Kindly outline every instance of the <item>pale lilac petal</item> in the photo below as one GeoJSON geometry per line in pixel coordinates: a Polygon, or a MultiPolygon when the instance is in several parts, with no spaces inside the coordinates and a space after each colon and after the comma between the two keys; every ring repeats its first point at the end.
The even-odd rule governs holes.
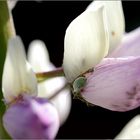
{"type": "Polygon", "coordinates": [[[136,57],[130,57],[126,58],[112,58],[104,59],[104,61],[94,69],[96,70],[86,75],[87,79],[87,82],[84,88],[81,93],[84,99],[93,104],[115,111],[127,111],[133,109],[134,109],[140,106],[140,57],[134,58],[136,57]]]}
{"type": "Polygon", "coordinates": [[[130,32],[130,33],[125,34],[121,43],[117,49],[111,54],[107,57],[120,57],[135,56],[140,56],[140,28],[138,28],[136,29],[135,30],[130,32]]]}
{"type": "Polygon", "coordinates": [[[44,99],[39,98],[35,99],[32,99],[28,97],[24,97],[23,100],[10,106],[4,115],[3,119],[3,123],[5,128],[11,137],[15,139],[51,139],[55,138],[59,128],[59,120],[57,112],[55,108],[49,103],[44,99]]]}

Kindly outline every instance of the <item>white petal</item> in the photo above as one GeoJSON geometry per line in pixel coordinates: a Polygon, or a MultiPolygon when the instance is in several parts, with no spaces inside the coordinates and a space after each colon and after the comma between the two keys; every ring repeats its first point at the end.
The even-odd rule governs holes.
{"type": "MultiPolygon", "coordinates": [[[[55,69],[55,66],[51,63],[49,59],[49,55],[47,49],[45,45],[42,41],[36,40],[30,44],[28,52],[28,59],[31,65],[32,65],[35,72],[50,71],[55,69]]],[[[71,106],[71,98],[70,91],[68,90],[63,90],[54,98],[51,101],[55,106],[56,107],[59,114],[60,121],[61,125],[65,122],[70,112],[71,106]]],[[[38,92],[39,90],[38,96],[41,97],[49,98],[50,97],[62,87],[63,87],[66,82],[65,79],[66,78],[60,77],[56,78],[53,78],[46,81],[38,84],[38,92]]]]}
{"type": "MultiPolygon", "coordinates": [[[[71,95],[69,90],[67,89],[63,90],[62,90],[57,96],[52,99],[51,100],[52,104],[53,103],[57,110],[59,114],[60,122],[61,126],[65,122],[70,112],[71,106],[71,95]]],[[[39,85],[39,89],[40,93],[39,95],[42,96],[41,94],[45,95],[43,96],[45,97],[49,97],[49,95],[53,95],[56,92],[62,87],[63,87],[65,83],[65,79],[63,78],[54,78],[49,80],[44,83],[40,83],[39,85]]]]}
{"type": "Polygon", "coordinates": [[[7,0],[8,4],[10,10],[13,10],[16,5],[18,1],[19,0],[7,0]]]}
{"type": "Polygon", "coordinates": [[[109,53],[113,51],[117,46],[120,42],[123,34],[125,30],[125,21],[123,12],[122,3],[120,0],[108,1],[102,1],[104,0],[100,1],[98,0],[93,2],[88,6],[87,10],[93,10],[98,8],[99,6],[104,5],[107,17],[109,33],[109,38],[110,44],[109,53]]]}
{"type": "Polygon", "coordinates": [[[34,71],[37,72],[46,71],[50,70],[48,67],[49,64],[50,66],[50,62],[48,50],[47,50],[44,42],[40,40],[35,40],[31,42],[28,49],[28,53],[27,56],[29,61],[32,66],[34,71]]]}
{"type": "Polygon", "coordinates": [[[3,75],[2,84],[4,95],[4,97],[7,102],[11,102],[14,98],[21,94],[27,94],[34,95],[34,97],[37,93],[37,81],[35,75],[32,70],[29,64],[27,63],[26,58],[24,47],[22,42],[20,38],[18,37],[13,37],[15,38],[11,38],[8,43],[7,53],[4,68],[3,75]]]}
{"type": "Polygon", "coordinates": [[[123,129],[120,133],[115,139],[140,139],[140,115],[138,115],[135,117],[129,122],[128,123],[123,129]]]}
{"type": "Polygon", "coordinates": [[[103,57],[107,55],[109,46],[108,32],[106,24],[106,17],[104,12],[104,8],[102,5],[100,8],[94,11],[85,11],[74,20],[73,20],[69,26],[66,31],[65,40],[64,56],[63,65],[65,74],[68,81],[71,82],[78,76],[84,72],[91,68],[100,62],[103,57]]]}

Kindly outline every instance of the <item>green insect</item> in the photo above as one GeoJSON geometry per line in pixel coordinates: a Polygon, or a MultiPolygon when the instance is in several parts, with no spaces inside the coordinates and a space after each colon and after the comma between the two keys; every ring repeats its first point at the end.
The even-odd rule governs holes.
{"type": "Polygon", "coordinates": [[[77,94],[78,92],[79,94],[85,85],[87,81],[87,79],[84,75],[83,77],[84,74],[93,72],[95,70],[92,68],[90,69],[74,80],[73,85],[72,83],[73,91],[73,92],[77,94]]]}
{"type": "Polygon", "coordinates": [[[86,77],[82,76],[78,77],[73,83],[72,88],[73,86],[72,90],[74,97],[74,99],[78,99],[85,103],[86,103],[87,106],[94,106],[94,105],[89,103],[82,97],[80,93],[81,91],[84,87],[87,81],[86,77]]]}
{"type": "Polygon", "coordinates": [[[79,77],[74,81],[72,87],[73,85],[73,92],[74,96],[78,96],[85,85],[87,80],[85,77],[81,76],[82,77],[79,77]]]}

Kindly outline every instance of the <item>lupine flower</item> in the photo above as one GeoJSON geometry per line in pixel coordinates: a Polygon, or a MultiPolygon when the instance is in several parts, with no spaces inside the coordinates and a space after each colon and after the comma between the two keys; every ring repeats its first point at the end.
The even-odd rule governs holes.
{"type": "Polygon", "coordinates": [[[2,85],[5,101],[8,103],[12,102],[14,99],[23,93],[29,94],[31,96],[37,96],[37,80],[35,75],[31,67],[27,61],[26,60],[26,55],[24,49],[24,47],[20,38],[18,37],[14,37],[16,38],[11,38],[9,41],[9,45],[8,45],[6,58],[3,72],[2,85]]]}
{"type": "Polygon", "coordinates": [[[115,138],[116,139],[140,139],[140,115],[135,116],[132,120],[130,120],[122,130],[115,138]]]}
{"type": "Polygon", "coordinates": [[[46,99],[44,99],[37,97],[37,81],[34,73],[31,68],[31,67],[26,60],[26,57],[23,45],[21,40],[19,37],[15,37],[11,39],[10,40],[8,44],[7,53],[7,54],[5,62],[2,83],[4,98],[7,105],[8,103],[8,108],[3,117],[3,123],[5,128],[11,137],[15,139],[25,139],[30,138],[34,139],[36,138],[40,139],[42,138],[47,139],[51,139],[55,138],[59,128],[59,119],[57,111],[53,105],[49,103],[46,99]]]}
{"type": "MultiPolygon", "coordinates": [[[[45,45],[41,40],[35,40],[29,45],[28,54],[28,60],[32,66],[34,71],[37,73],[38,72],[50,71],[55,69],[55,66],[51,63],[49,58],[49,54],[45,45]]],[[[66,120],[70,112],[71,106],[71,98],[70,91],[67,89],[66,89],[62,91],[53,98],[50,100],[54,105],[58,111],[60,120],[60,123],[63,124],[66,120]]],[[[38,84],[38,90],[39,92],[38,97],[48,98],[55,94],[58,90],[64,86],[66,82],[64,77],[57,77],[56,78],[52,78],[47,80],[43,82],[38,84]]]]}
{"type": "Polygon", "coordinates": [[[64,44],[64,55],[63,66],[66,78],[67,78],[68,82],[72,82],[76,77],[88,70],[97,64],[102,60],[102,58],[106,56],[108,51],[109,45],[109,41],[108,28],[106,23],[106,17],[103,6],[100,6],[99,9],[92,11],[85,11],[74,20],[71,22],[66,31],[65,39],[64,44]]]}
{"type": "Polygon", "coordinates": [[[117,57],[117,53],[119,58],[104,58],[100,64],[96,66],[95,71],[90,73],[86,74],[87,82],[81,94],[85,100],[96,105],[116,111],[127,111],[133,109],[134,109],[140,106],[140,79],[139,75],[140,63],[140,56],[138,56],[138,51],[140,54],[139,47],[139,43],[140,43],[138,39],[140,36],[140,30],[139,28],[125,36],[123,41],[118,48],[115,53],[114,57],[117,57]]]}
{"type": "MultiPolygon", "coordinates": [[[[63,68],[64,66],[64,71],[69,82],[73,82],[74,94],[79,98],[83,100],[92,104],[96,105],[115,111],[127,111],[136,108],[140,106],[140,79],[139,75],[140,65],[140,57],[138,56],[139,44],[138,37],[140,33],[139,29],[127,35],[123,33],[124,27],[124,22],[121,1],[102,1],[98,2],[93,2],[91,6],[82,14],[78,17],[84,19],[81,22],[77,17],[69,26],[66,34],[63,68]],[[101,36],[96,38],[89,32],[88,34],[85,30],[88,28],[91,28],[87,30],[93,31],[93,29],[96,31],[107,27],[108,29],[109,40],[103,40],[107,38],[101,38],[101,36]],[[101,13],[101,9],[102,5],[104,10],[102,10],[106,13],[106,17],[104,15],[99,19],[94,15],[89,19],[93,18],[98,19],[95,21],[98,21],[100,26],[96,26],[89,20],[84,16],[85,13],[87,18],[89,13],[97,11],[101,13]],[[99,48],[100,47],[95,45],[98,43],[102,42],[101,46],[102,45],[103,51],[107,52],[106,58],[102,59],[100,56],[100,61],[95,64],[96,56],[100,55],[100,51],[95,51],[95,46],[99,48]],[[91,24],[91,26],[89,27],[86,26],[81,29],[82,22],[91,24]],[[76,38],[73,37],[73,34],[81,33],[81,30],[85,32],[80,35],[76,38]],[[90,46],[86,38],[88,36],[89,42],[93,40],[95,41],[90,46]],[[104,46],[106,46],[106,41],[108,41],[109,47],[105,47],[109,49],[105,51],[104,46]],[[88,56],[93,55],[93,51],[95,54],[94,59],[88,56]],[[101,26],[102,22],[106,22],[106,26],[101,26]],[[100,19],[107,18],[109,20],[102,20],[100,19]],[[112,21],[113,20],[118,21],[117,23],[112,21]],[[119,28],[115,27],[119,24],[119,28]],[[125,37],[125,41],[121,41],[125,37]],[[81,42],[81,35],[83,39],[81,42]],[[112,7],[114,9],[111,11],[112,7]],[[85,65],[87,69],[86,72],[85,65]],[[89,62],[91,62],[89,66],[89,62]],[[120,58],[113,58],[118,57],[120,58]]],[[[105,32],[105,28],[101,31],[105,32]]],[[[96,59],[99,60],[99,57],[96,59]]]]}
{"type": "Polygon", "coordinates": [[[84,12],[71,22],[66,31],[64,45],[65,43],[64,53],[63,66],[66,77],[69,82],[73,82],[77,76],[78,77],[81,74],[85,72],[98,64],[108,53],[108,52],[112,52],[116,46],[120,41],[123,33],[125,24],[124,23],[124,16],[123,14],[121,1],[94,1],[84,12]],[[113,8],[112,12],[109,11],[113,8]]]}

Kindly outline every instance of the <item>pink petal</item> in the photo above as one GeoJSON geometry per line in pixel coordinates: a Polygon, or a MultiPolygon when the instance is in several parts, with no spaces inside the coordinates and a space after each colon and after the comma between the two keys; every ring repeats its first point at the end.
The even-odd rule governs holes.
{"type": "Polygon", "coordinates": [[[122,42],[118,48],[111,54],[107,57],[120,57],[135,56],[140,56],[140,28],[139,28],[135,29],[135,30],[131,32],[126,34],[127,35],[124,35],[122,42]]]}
{"type": "Polygon", "coordinates": [[[51,104],[46,101],[46,99],[37,98],[35,99],[28,97],[24,97],[23,100],[10,106],[4,115],[3,120],[4,126],[7,131],[12,138],[17,139],[54,139],[58,131],[59,127],[59,120],[58,116],[57,111],[51,104]]]}
{"type": "Polygon", "coordinates": [[[140,106],[140,57],[130,57],[126,58],[108,58],[104,59],[102,63],[95,68],[95,71],[85,75],[87,79],[87,82],[81,94],[85,100],[86,100],[91,103],[113,111],[126,111],[134,109],[140,106]]]}

